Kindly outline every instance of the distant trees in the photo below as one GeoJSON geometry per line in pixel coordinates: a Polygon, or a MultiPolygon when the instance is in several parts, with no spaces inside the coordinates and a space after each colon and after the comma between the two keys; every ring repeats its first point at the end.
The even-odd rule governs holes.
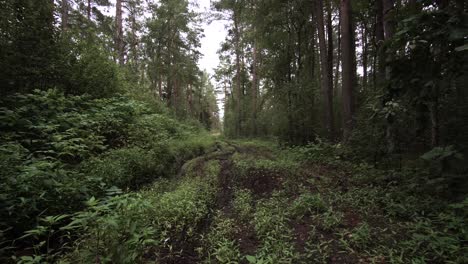
{"type": "Polygon", "coordinates": [[[276,136],[292,144],[302,144],[320,137],[327,138],[332,141],[340,139],[357,146],[373,144],[362,152],[370,151],[374,157],[393,156],[414,145],[419,149],[425,149],[449,142],[447,135],[455,120],[462,120],[467,92],[460,85],[463,79],[461,70],[466,68],[466,42],[462,36],[466,36],[466,4],[461,1],[408,1],[380,0],[375,1],[319,0],[308,2],[219,0],[213,3],[213,10],[229,21],[229,34],[219,53],[222,62],[217,71],[218,88],[226,93],[224,126],[226,135],[236,137],[253,135],[276,136]],[[441,117],[449,113],[453,113],[449,121],[443,123],[441,117]],[[449,107],[449,101],[455,108],[449,107]]]}
{"type": "Polygon", "coordinates": [[[198,14],[189,9],[187,0],[162,0],[159,4],[150,6],[153,16],[147,21],[148,35],[144,36],[145,51],[147,58],[147,72],[151,87],[156,95],[180,116],[191,116],[206,124],[214,120],[207,121],[207,117],[214,118],[217,114],[216,99],[212,94],[209,77],[198,68],[197,63],[200,56],[198,49],[200,45],[200,37],[202,30],[199,25],[200,21],[198,14]],[[214,102],[208,103],[204,102],[207,96],[214,102]]]}
{"type": "Polygon", "coordinates": [[[56,83],[58,78],[59,70],[56,65],[60,59],[57,35],[57,30],[54,25],[54,4],[48,0],[27,0],[25,1],[1,1],[0,34],[0,80],[1,94],[4,95],[18,91],[27,91],[36,88],[45,88],[51,83],[56,83]]]}
{"type": "Polygon", "coordinates": [[[25,1],[0,1],[2,8],[0,12],[0,86],[2,95],[39,89],[58,88],[70,94],[90,94],[96,97],[109,96],[117,92],[141,93],[150,90],[178,116],[196,119],[203,123],[218,124],[217,115],[216,98],[211,95],[208,79],[197,65],[199,57],[200,37],[202,30],[199,25],[200,17],[189,8],[189,1],[185,0],[170,1],[165,0],[149,5],[141,0],[118,0],[114,1],[100,0],[65,0],[59,1],[41,0],[37,1],[27,0],[25,1]],[[145,10],[154,14],[149,20],[144,17],[145,10]],[[110,6],[115,6],[115,13],[108,15],[108,11],[110,6]],[[214,102],[207,103],[204,96],[214,102]]]}

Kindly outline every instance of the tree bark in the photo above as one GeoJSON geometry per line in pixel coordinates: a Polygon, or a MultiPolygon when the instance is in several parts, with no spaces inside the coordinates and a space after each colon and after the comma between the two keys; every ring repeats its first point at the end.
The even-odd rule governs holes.
{"type": "Polygon", "coordinates": [[[237,10],[234,10],[234,25],[235,35],[234,40],[235,38],[235,46],[236,80],[236,84],[234,94],[235,92],[235,102],[236,100],[235,107],[236,114],[235,123],[235,135],[236,137],[240,136],[241,114],[241,61],[240,55],[241,57],[240,42],[239,15],[237,10]]]}
{"type": "Polygon", "coordinates": [[[67,31],[68,27],[68,19],[69,5],[68,0],[62,0],[61,13],[61,23],[62,31],[67,31]]]}
{"type": "Polygon", "coordinates": [[[383,23],[385,40],[387,40],[393,37],[395,29],[394,21],[392,12],[394,8],[394,0],[383,0],[383,23]]]}
{"type": "Polygon", "coordinates": [[[375,38],[377,54],[377,58],[376,62],[377,66],[377,79],[376,83],[379,85],[384,82],[385,76],[385,62],[384,53],[382,49],[384,40],[383,7],[382,0],[376,0],[375,3],[376,20],[375,23],[375,38]]]}
{"type": "Polygon", "coordinates": [[[351,0],[341,0],[341,12],[342,54],[342,93],[343,115],[343,137],[344,141],[348,140],[351,134],[354,124],[354,97],[355,75],[354,68],[355,49],[353,41],[354,41],[354,31],[352,23],[351,10],[351,0]]]}
{"type": "Polygon", "coordinates": [[[117,0],[116,5],[116,19],[115,23],[116,25],[115,38],[115,42],[116,50],[118,57],[118,61],[121,66],[124,65],[124,48],[123,37],[122,16],[122,0],[117,0]]]}
{"type": "Polygon", "coordinates": [[[326,1],[327,15],[327,30],[328,46],[327,50],[328,50],[328,58],[329,76],[329,86],[332,92],[332,100],[333,98],[333,93],[334,89],[333,82],[333,52],[334,48],[333,41],[333,36],[332,15],[332,10],[330,1],[326,1]]]}
{"type": "Polygon", "coordinates": [[[91,0],[88,0],[87,3],[88,3],[87,8],[87,17],[89,21],[91,18],[91,0]]]}
{"type": "Polygon", "coordinates": [[[362,36],[362,47],[363,45],[362,52],[362,59],[363,75],[363,79],[362,84],[365,89],[367,86],[368,78],[367,74],[368,60],[368,50],[367,37],[368,39],[367,32],[367,24],[365,23],[363,23],[362,36]]]}
{"type": "MultiPolygon", "coordinates": [[[[341,19],[339,19],[337,31],[337,52],[336,61],[335,76],[334,85],[336,93],[339,94],[339,85],[338,87],[339,81],[340,71],[341,51],[341,19]]],[[[341,17],[341,12],[339,9],[339,17],[341,17]]]]}
{"type": "Polygon", "coordinates": [[[189,82],[187,89],[187,94],[188,110],[187,108],[188,112],[188,114],[190,117],[193,113],[193,103],[192,90],[192,86],[189,82]]]}
{"type": "Polygon", "coordinates": [[[325,40],[324,16],[323,7],[323,0],[318,0],[316,7],[316,15],[318,31],[319,46],[320,52],[320,57],[321,82],[323,98],[324,108],[324,126],[327,131],[327,135],[330,140],[333,140],[333,92],[330,86],[330,77],[328,56],[327,48],[327,44],[325,40]]]}
{"type": "MultiPolygon", "coordinates": [[[[394,0],[383,0],[383,19],[384,39],[389,40],[393,37],[395,28],[394,27],[394,20],[392,16],[392,12],[394,8],[394,0]]],[[[395,152],[396,145],[395,134],[395,130],[394,119],[391,115],[387,120],[386,136],[387,144],[387,151],[391,154],[395,152]]],[[[382,50],[382,56],[385,63],[384,70],[385,80],[387,81],[391,80],[391,66],[387,65],[387,61],[391,61],[392,55],[382,50]]],[[[392,95],[389,96],[392,97],[392,95]]]]}
{"type": "Polygon", "coordinates": [[[328,83],[329,87],[328,95],[330,102],[330,115],[331,119],[330,122],[331,126],[330,135],[330,139],[334,141],[335,133],[335,125],[334,110],[333,112],[334,107],[333,100],[334,102],[333,94],[334,96],[333,75],[333,39],[332,16],[332,11],[330,1],[326,1],[327,15],[327,25],[328,47],[327,49],[328,53],[327,57],[328,65],[328,83]]]}
{"type": "Polygon", "coordinates": [[[159,75],[158,84],[158,94],[161,101],[163,100],[162,87],[162,75],[159,75]]]}
{"type": "Polygon", "coordinates": [[[252,128],[252,135],[255,136],[257,135],[257,95],[258,87],[257,66],[257,40],[256,37],[254,41],[253,54],[253,59],[252,80],[252,128]]]}

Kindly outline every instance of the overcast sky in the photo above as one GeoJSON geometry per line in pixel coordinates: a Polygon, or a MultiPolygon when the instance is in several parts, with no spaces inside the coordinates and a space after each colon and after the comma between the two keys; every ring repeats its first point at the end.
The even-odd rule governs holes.
{"type": "MultiPolygon", "coordinates": [[[[203,55],[199,62],[199,67],[206,70],[210,75],[214,75],[214,70],[219,63],[219,59],[216,52],[220,48],[221,44],[225,39],[227,35],[227,31],[225,27],[226,22],[224,21],[215,20],[209,24],[205,21],[203,25],[204,33],[205,36],[201,39],[201,47],[200,51],[203,55]]],[[[210,8],[210,0],[191,0],[191,2],[197,3],[199,6],[197,12],[207,12],[210,8]]],[[[220,117],[222,118],[224,114],[223,103],[224,94],[217,94],[218,101],[218,105],[220,110],[220,117]]],[[[210,81],[215,85],[214,79],[210,81]]]]}
{"type": "MultiPolygon", "coordinates": [[[[218,65],[219,61],[218,56],[216,53],[227,34],[225,27],[225,23],[222,21],[213,21],[209,26],[206,22],[203,26],[204,30],[205,37],[201,39],[201,52],[203,55],[202,59],[199,62],[199,66],[203,69],[205,69],[211,74],[215,73],[213,69],[218,65]]],[[[210,10],[210,0],[193,0],[191,1],[199,4],[199,12],[204,12],[210,10]]]]}

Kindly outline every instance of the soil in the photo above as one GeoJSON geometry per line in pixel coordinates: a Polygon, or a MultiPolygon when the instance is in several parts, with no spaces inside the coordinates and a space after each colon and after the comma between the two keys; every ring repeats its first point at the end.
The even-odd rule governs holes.
{"type": "Polygon", "coordinates": [[[278,189],[282,187],[282,180],[281,176],[283,176],[278,172],[273,170],[263,169],[258,169],[254,168],[248,170],[246,175],[240,179],[242,181],[238,184],[243,188],[248,189],[252,191],[255,196],[260,197],[265,197],[270,195],[273,191],[278,189]]]}

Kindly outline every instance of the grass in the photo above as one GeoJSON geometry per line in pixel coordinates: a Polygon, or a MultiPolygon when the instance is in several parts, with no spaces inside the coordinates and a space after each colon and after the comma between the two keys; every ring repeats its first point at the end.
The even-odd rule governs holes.
{"type": "MultiPolygon", "coordinates": [[[[77,228],[85,234],[74,243],[67,255],[60,258],[63,263],[79,260],[83,263],[94,262],[98,257],[101,263],[135,263],[183,261],[190,263],[359,263],[465,263],[468,257],[466,244],[467,236],[466,217],[467,201],[455,203],[421,192],[409,192],[412,181],[408,179],[399,182],[400,177],[418,177],[417,170],[401,175],[397,172],[378,170],[364,164],[337,161],[336,147],[321,145],[296,148],[281,148],[267,142],[217,142],[217,151],[192,160],[185,164],[181,177],[161,179],[137,192],[109,196],[104,199],[88,201],[88,209],[71,216],[70,229],[77,228]]],[[[26,263],[35,263],[33,259],[26,263]]]]}

